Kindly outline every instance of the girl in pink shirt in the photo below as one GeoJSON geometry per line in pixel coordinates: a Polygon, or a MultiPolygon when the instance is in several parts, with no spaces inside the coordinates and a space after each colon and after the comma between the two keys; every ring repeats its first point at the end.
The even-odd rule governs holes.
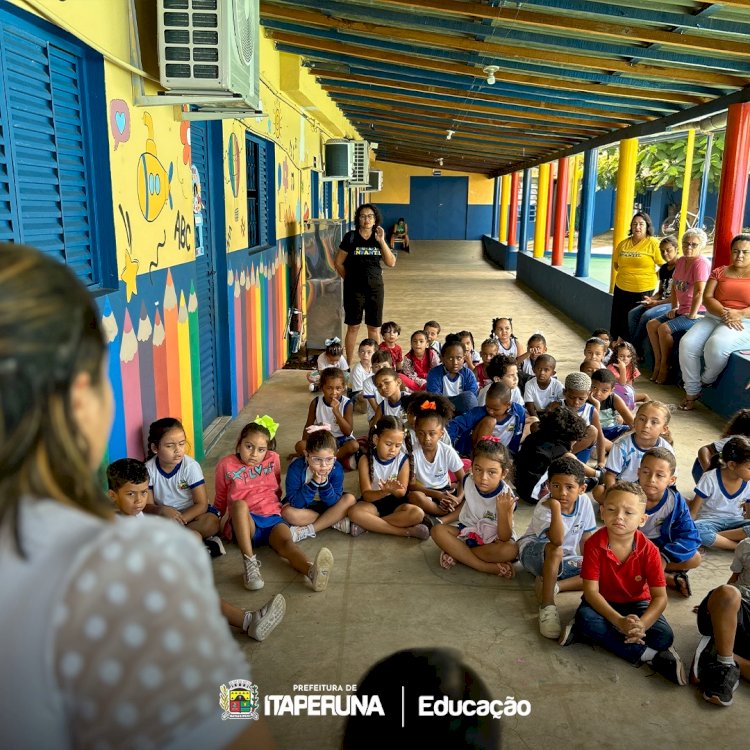
{"type": "Polygon", "coordinates": [[[326,588],[333,563],[333,556],[327,548],[321,547],[313,563],[292,540],[290,529],[281,516],[281,476],[279,455],[273,450],[275,443],[268,428],[257,422],[251,422],[244,427],[237,442],[235,454],[226,456],[220,460],[216,468],[214,505],[222,514],[221,528],[226,538],[235,540],[243,553],[244,585],[249,590],[260,590],[264,585],[254,547],[266,543],[280,556],[287,559],[293,568],[307,577],[315,591],[322,591],[326,588]]]}

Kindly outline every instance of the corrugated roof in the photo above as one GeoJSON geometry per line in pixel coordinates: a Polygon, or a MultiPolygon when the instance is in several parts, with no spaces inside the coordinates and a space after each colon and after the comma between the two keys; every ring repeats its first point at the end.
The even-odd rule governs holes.
{"type": "Polygon", "coordinates": [[[521,2],[454,0],[261,0],[261,22],[279,50],[298,54],[365,139],[379,143],[378,159],[433,167],[442,156],[445,168],[492,173],[501,173],[643,131],[657,132],[665,124],[722,108],[730,101],[750,97],[750,0],[731,0],[719,3],[678,0],[626,0],[617,3],[594,0],[525,0],[521,2]],[[488,85],[485,66],[498,66],[495,85],[488,85]]]}

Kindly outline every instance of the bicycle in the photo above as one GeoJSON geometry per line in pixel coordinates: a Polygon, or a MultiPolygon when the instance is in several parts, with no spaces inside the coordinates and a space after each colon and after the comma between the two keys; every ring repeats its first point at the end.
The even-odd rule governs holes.
{"type": "MultiPolygon", "coordinates": [[[[662,236],[671,234],[675,234],[679,231],[680,221],[680,211],[677,211],[674,216],[666,218],[661,226],[661,230],[662,236]]],[[[708,216],[704,216],[702,225],[700,227],[706,234],[709,242],[713,241],[716,227],[714,217],[708,216]]],[[[688,211],[687,216],[686,229],[691,229],[698,228],[698,214],[688,211]]]]}

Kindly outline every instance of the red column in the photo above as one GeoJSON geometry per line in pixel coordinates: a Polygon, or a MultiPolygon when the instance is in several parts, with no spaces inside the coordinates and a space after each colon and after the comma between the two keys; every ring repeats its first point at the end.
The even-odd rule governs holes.
{"type": "Polygon", "coordinates": [[[545,218],[545,252],[550,249],[550,243],[553,225],[553,211],[555,187],[555,180],[552,167],[550,165],[550,176],[548,188],[547,215],[545,218]]]}
{"type": "Polygon", "coordinates": [[[750,152],[750,102],[729,105],[716,220],[716,231],[714,243],[713,268],[731,264],[730,245],[732,237],[741,231],[747,193],[748,159],[750,152]]]}
{"type": "Polygon", "coordinates": [[[569,163],[567,158],[562,158],[558,160],[558,174],[556,188],[556,194],[554,214],[552,260],[551,262],[553,266],[562,266],[564,249],[567,212],[568,174],[568,169],[569,163]]]}
{"type": "Polygon", "coordinates": [[[517,222],[518,198],[519,172],[514,172],[511,177],[509,213],[508,230],[508,248],[517,249],[517,222]]]}

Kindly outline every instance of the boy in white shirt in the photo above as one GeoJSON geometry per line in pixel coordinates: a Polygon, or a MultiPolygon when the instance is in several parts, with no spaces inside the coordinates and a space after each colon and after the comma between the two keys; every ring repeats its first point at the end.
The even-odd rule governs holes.
{"type": "Polygon", "coordinates": [[[526,409],[530,416],[537,416],[545,411],[552,405],[559,405],[563,400],[563,386],[555,377],[556,359],[550,354],[539,354],[534,364],[534,371],[535,377],[526,383],[524,390],[524,400],[526,409]]]}
{"type": "Polygon", "coordinates": [[[148,501],[149,491],[149,476],[148,471],[144,463],[135,459],[124,458],[111,463],[107,469],[108,495],[117,506],[119,514],[128,516],[143,517],[143,510],[148,501]]]}
{"type": "Polygon", "coordinates": [[[352,367],[350,375],[350,392],[349,396],[353,402],[356,411],[363,413],[366,409],[366,402],[363,392],[364,382],[373,375],[372,366],[372,358],[377,348],[377,343],[374,339],[366,338],[360,344],[358,350],[359,362],[352,367]]]}

